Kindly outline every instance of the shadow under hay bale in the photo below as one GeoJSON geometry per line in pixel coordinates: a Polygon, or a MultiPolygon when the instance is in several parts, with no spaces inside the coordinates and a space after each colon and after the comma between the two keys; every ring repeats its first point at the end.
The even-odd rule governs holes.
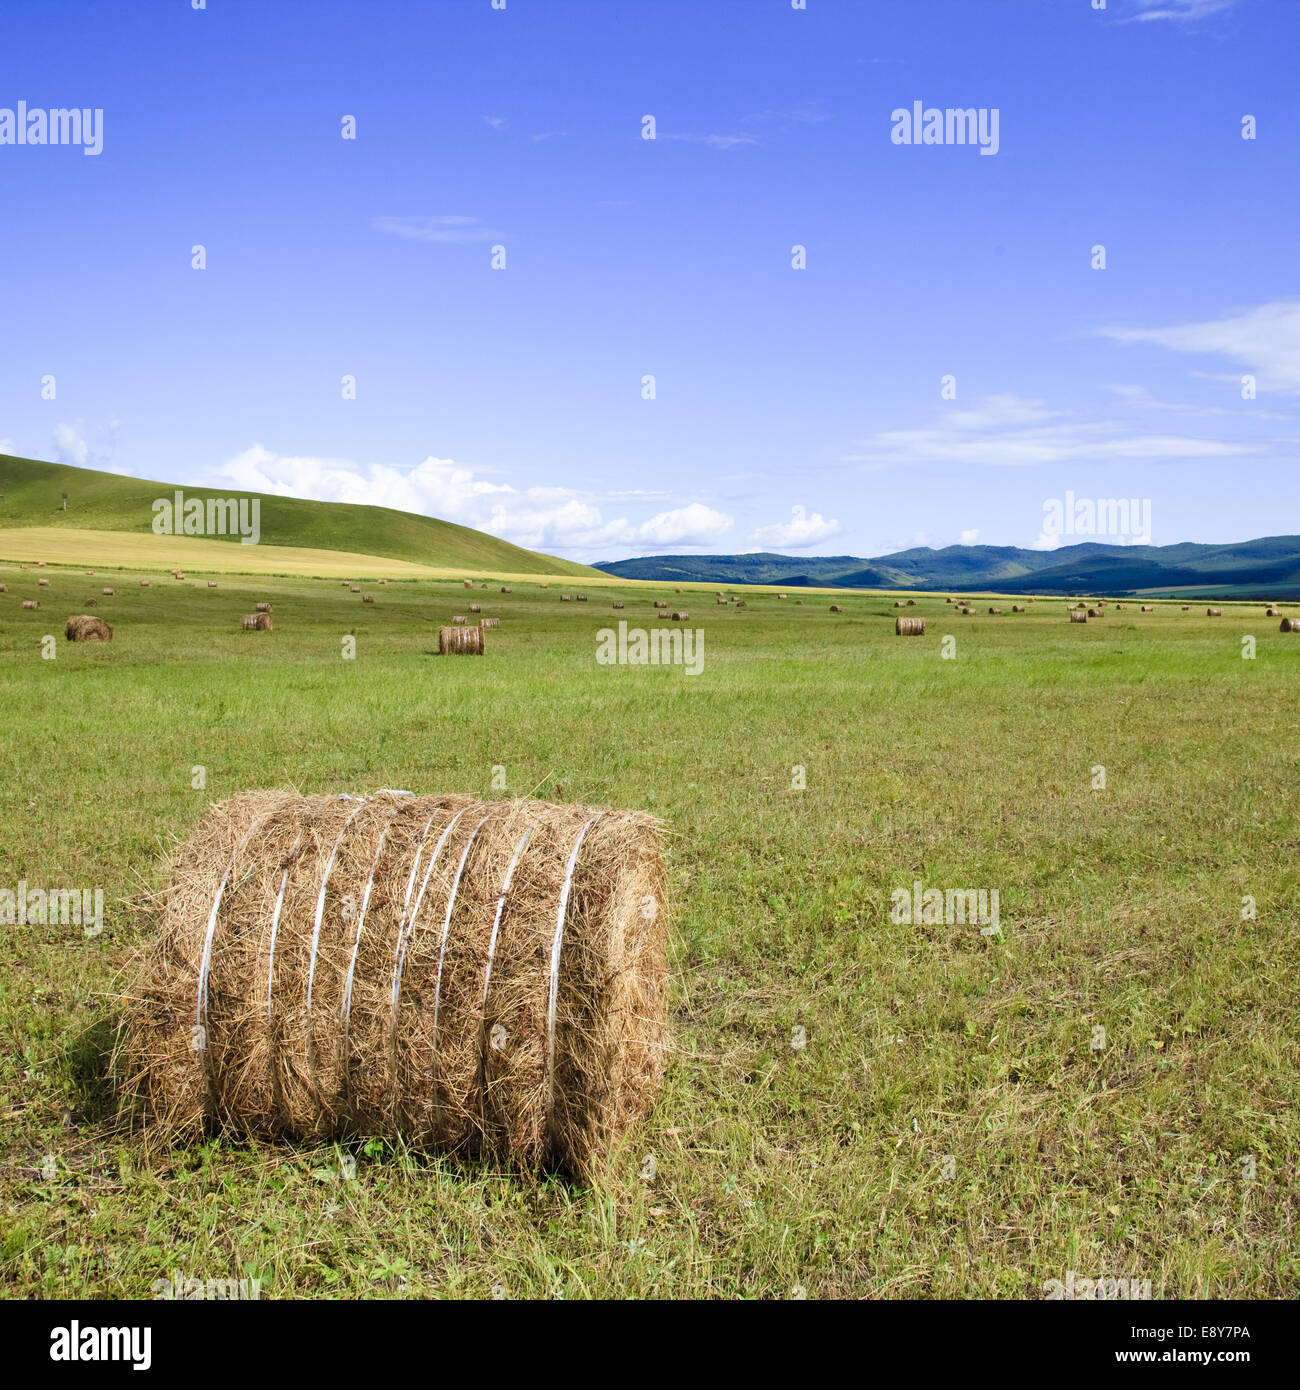
{"type": "Polygon", "coordinates": [[[895,634],[902,636],[924,635],[925,631],[926,621],[924,617],[916,616],[900,616],[895,619],[895,634]]]}
{"type": "Polygon", "coordinates": [[[439,628],[439,654],[484,654],[485,649],[482,626],[449,626],[439,628]]]}
{"type": "Polygon", "coordinates": [[[76,615],[68,618],[65,627],[65,638],[69,641],[111,641],[113,637],[113,628],[98,617],[87,615],[76,615]]]}
{"type": "Polygon", "coordinates": [[[599,1174],[646,1114],[661,1087],[667,1049],[665,879],[656,821],[641,813],[535,802],[381,793],[365,798],[254,791],[216,805],[172,860],[156,942],[137,962],[127,989],[117,1069],[127,1104],[139,1104],[168,1138],[193,1137],[220,1126],[240,1135],[309,1142],[356,1133],[405,1138],[422,1149],[491,1160],[515,1172],[562,1166],[580,1180],[599,1174]]]}

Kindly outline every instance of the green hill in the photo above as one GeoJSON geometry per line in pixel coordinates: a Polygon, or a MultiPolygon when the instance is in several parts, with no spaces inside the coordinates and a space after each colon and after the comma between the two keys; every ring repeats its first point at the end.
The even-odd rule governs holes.
{"type": "MultiPolygon", "coordinates": [[[[187,498],[235,497],[260,500],[260,540],[267,545],[353,553],[474,572],[592,576],[596,572],[584,565],[527,550],[481,532],[449,522],[381,507],[316,501],[154,481],[0,454],[0,529],[59,528],[81,531],[152,533],[155,498],[171,498],[179,487],[187,498]]],[[[239,545],[238,536],[208,538],[239,545]]]]}

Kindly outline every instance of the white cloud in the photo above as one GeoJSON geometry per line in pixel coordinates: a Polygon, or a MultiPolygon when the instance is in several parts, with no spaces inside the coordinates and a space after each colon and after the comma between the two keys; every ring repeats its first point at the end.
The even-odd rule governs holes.
{"type": "Polygon", "coordinates": [[[1270,302],[1217,320],[1177,325],[1164,328],[1103,328],[1099,334],[1122,343],[1150,343],[1181,353],[1225,357],[1255,375],[1260,389],[1300,395],[1300,300],[1270,302]]]}
{"type": "Polygon", "coordinates": [[[498,131],[503,130],[508,124],[508,119],[504,117],[484,115],[483,119],[489,126],[498,131]]]}
{"type": "Polygon", "coordinates": [[[76,426],[66,423],[57,424],[53,432],[53,438],[57,460],[61,463],[85,467],[89,458],[89,447],[84,437],[83,429],[79,421],[76,426]]]}
{"type": "Polygon", "coordinates": [[[979,528],[973,528],[964,530],[959,533],[958,544],[965,546],[972,546],[977,543],[980,533],[979,528]]]}
{"type": "Polygon", "coordinates": [[[501,235],[498,231],[481,225],[476,218],[464,216],[383,216],[373,219],[372,226],[378,231],[405,238],[437,243],[463,244],[493,239],[501,235]]]}
{"type": "Polygon", "coordinates": [[[747,135],[670,133],[656,136],[660,140],[703,144],[715,149],[725,150],[744,145],[754,145],[758,143],[755,137],[747,135]]]}
{"type": "Polygon", "coordinates": [[[14,452],[14,445],[11,439],[5,438],[0,440],[0,454],[7,454],[12,455],[14,452]]]}
{"type": "Polygon", "coordinates": [[[811,546],[840,533],[842,528],[838,520],[827,521],[820,513],[808,513],[804,506],[797,505],[792,508],[791,520],[787,523],[778,523],[756,529],[750,536],[751,543],[782,549],[797,549],[811,546]]]}
{"type": "Polygon", "coordinates": [[[1133,0],[1137,12],[1128,16],[1124,22],[1142,22],[1162,20],[1195,20],[1225,11],[1234,4],[1236,0],[1133,0]]]}
{"type": "Polygon", "coordinates": [[[278,495],[381,506],[457,522],[532,549],[593,555],[613,547],[713,544],[734,525],[732,517],[696,502],[665,510],[638,524],[624,517],[605,520],[596,495],[560,487],[517,487],[478,476],[472,468],[431,456],[409,471],[380,464],[361,465],[346,459],[278,455],[256,445],[226,462],[223,472],[239,488],[278,495]]]}
{"type": "Polygon", "coordinates": [[[1000,466],[1028,466],[1045,463],[1110,459],[1166,459],[1234,456],[1254,452],[1253,446],[1175,435],[1134,432],[1110,421],[1076,423],[1038,402],[1011,396],[991,396],[969,408],[944,412],[937,427],[883,431],[862,442],[861,451],[848,456],[849,461],[872,465],[939,463],[1000,466]]]}

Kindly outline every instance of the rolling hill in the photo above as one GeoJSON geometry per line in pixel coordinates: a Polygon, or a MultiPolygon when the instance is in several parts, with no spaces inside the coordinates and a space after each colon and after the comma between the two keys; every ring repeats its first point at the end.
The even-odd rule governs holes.
{"type": "Polygon", "coordinates": [[[216,560],[213,569],[262,568],[282,551],[288,551],[289,569],[299,569],[304,552],[344,552],[353,560],[369,557],[443,570],[518,575],[593,576],[590,567],[518,547],[503,540],[454,523],[377,506],[325,502],[154,481],[0,454],[0,551],[6,558],[31,559],[19,533],[26,531],[47,552],[65,530],[78,559],[115,563],[105,551],[133,555],[129,563],[141,563],[140,555],[156,550],[159,564],[199,564],[197,546],[216,560]],[[237,536],[154,535],[154,499],[171,498],[179,486],[187,498],[237,496],[260,501],[261,544],[242,547],[237,536]],[[93,543],[88,536],[125,532],[138,536],[143,544],[125,547],[111,539],[93,543]],[[225,563],[220,563],[222,547],[234,546],[225,563]]]}
{"type": "Polygon", "coordinates": [[[1230,597],[1300,597],[1300,536],[1277,536],[1236,543],[1218,544],[1181,543],[1165,546],[1078,544],[1050,551],[986,546],[921,547],[873,558],[842,556],[791,557],[768,553],[706,556],[660,556],[597,564],[596,568],[616,577],[658,581],[888,589],[1116,595],[1200,594],[1230,597]]]}

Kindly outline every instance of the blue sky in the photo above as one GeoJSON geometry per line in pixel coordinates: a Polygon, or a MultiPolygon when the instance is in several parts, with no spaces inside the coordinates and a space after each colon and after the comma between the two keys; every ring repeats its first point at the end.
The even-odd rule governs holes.
{"type": "Polygon", "coordinates": [[[1154,543],[1296,532],[1300,447],[1300,81],[1300,5],[1291,0],[1105,0],[876,0],[519,0],[346,4],[323,0],[48,3],[5,13],[0,108],[102,108],[103,152],[0,143],[0,449],[147,477],[398,506],[478,526],[524,545],[586,560],[691,550],[873,555],[914,544],[1043,544],[1044,503],[1075,497],[1150,499],[1154,543]],[[998,111],[998,146],[895,144],[893,112],[914,104],[998,111]]]}

